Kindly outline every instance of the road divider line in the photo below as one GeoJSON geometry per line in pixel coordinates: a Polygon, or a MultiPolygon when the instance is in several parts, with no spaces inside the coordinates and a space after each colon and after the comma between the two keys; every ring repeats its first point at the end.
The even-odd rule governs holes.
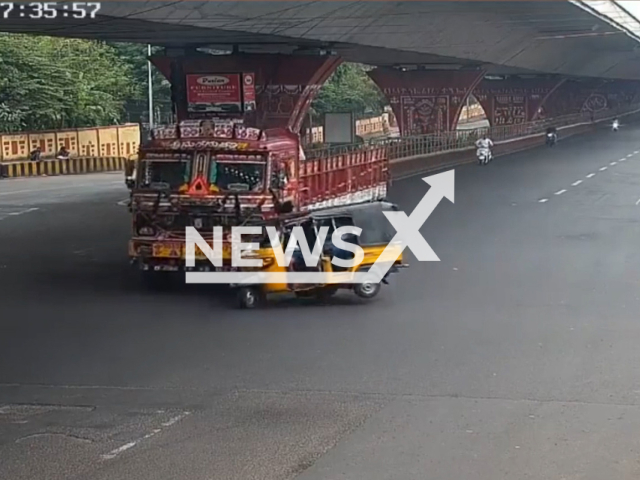
{"type": "Polygon", "coordinates": [[[618,162],[622,162],[626,161],[626,158],[622,158],[618,160],[618,162]]]}
{"type": "Polygon", "coordinates": [[[576,186],[580,185],[582,182],[582,180],[579,180],[575,182],[571,184],[571,185],[575,187],[576,186]]]}
{"type": "Polygon", "coordinates": [[[586,178],[591,178],[595,176],[597,174],[593,173],[589,173],[591,174],[586,175],[586,178]]]}
{"type": "Polygon", "coordinates": [[[566,192],[568,190],[564,189],[561,189],[563,190],[560,190],[556,192],[555,191],[555,195],[560,195],[566,192]]]}
{"type": "Polygon", "coordinates": [[[632,154],[628,154],[627,157],[628,158],[632,157],[634,155],[632,154]]]}
{"type": "Polygon", "coordinates": [[[598,170],[603,171],[607,170],[607,169],[606,165],[605,167],[602,167],[598,170]]]}
{"type": "Polygon", "coordinates": [[[539,200],[538,203],[544,203],[548,202],[548,199],[547,198],[543,198],[539,200]]]}
{"type": "Polygon", "coordinates": [[[640,203],[640,199],[637,200],[639,201],[636,201],[635,205],[639,205],[640,203]]]}
{"type": "Polygon", "coordinates": [[[611,162],[610,163],[611,166],[617,165],[618,162],[614,161],[613,161],[611,162]]]}
{"type": "Polygon", "coordinates": [[[640,151],[637,150],[632,153],[636,154],[640,153],[640,151]]]}
{"type": "Polygon", "coordinates": [[[12,212],[8,213],[8,215],[13,216],[17,216],[32,212],[40,210],[38,209],[40,208],[32,207],[34,208],[29,208],[25,210],[17,212],[12,212]]]}
{"type": "MultiPolygon", "coordinates": [[[[105,454],[101,455],[102,460],[111,460],[115,458],[119,455],[136,446],[141,442],[150,438],[162,432],[162,428],[156,428],[142,437],[122,445],[105,454]]],[[[188,416],[192,412],[182,412],[182,413],[161,424],[162,427],[166,428],[171,426],[188,416]]]]}

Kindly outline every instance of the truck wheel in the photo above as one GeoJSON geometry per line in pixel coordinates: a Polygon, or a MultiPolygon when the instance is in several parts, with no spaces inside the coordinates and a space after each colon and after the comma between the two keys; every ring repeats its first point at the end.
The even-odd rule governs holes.
{"type": "Polygon", "coordinates": [[[261,299],[261,294],[258,288],[254,287],[243,287],[238,290],[237,298],[239,307],[243,309],[253,309],[257,307],[260,303],[261,299]]]}
{"type": "Polygon", "coordinates": [[[359,297],[365,299],[371,299],[375,297],[379,292],[381,288],[381,283],[370,282],[368,281],[363,283],[355,285],[354,288],[354,293],[359,297]]]}

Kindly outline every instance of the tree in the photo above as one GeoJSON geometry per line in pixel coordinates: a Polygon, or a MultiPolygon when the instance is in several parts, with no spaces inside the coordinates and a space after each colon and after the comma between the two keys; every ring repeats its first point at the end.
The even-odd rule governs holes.
{"type": "MultiPolygon", "coordinates": [[[[131,70],[137,88],[135,94],[126,102],[125,109],[133,121],[143,120],[148,121],[148,49],[147,45],[126,43],[111,43],[120,59],[126,63],[131,70]]],[[[152,66],[152,82],[154,109],[159,120],[167,117],[171,112],[171,91],[170,82],[156,68],[152,66]]],[[[162,51],[161,47],[152,47],[152,55],[162,51]]]]}
{"type": "Polygon", "coordinates": [[[115,50],[101,42],[3,33],[0,37],[0,131],[55,129],[104,125],[118,123],[121,119],[125,102],[139,87],[134,84],[129,66],[118,57],[115,50]]]}
{"type": "Polygon", "coordinates": [[[340,65],[321,89],[312,106],[314,114],[321,114],[331,112],[354,112],[358,117],[369,113],[373,115],[380,114],[387,102],[383,94],[369,77],[366,72],[367,68],[363,65],[351,63],[345,63],[340,65]]]}

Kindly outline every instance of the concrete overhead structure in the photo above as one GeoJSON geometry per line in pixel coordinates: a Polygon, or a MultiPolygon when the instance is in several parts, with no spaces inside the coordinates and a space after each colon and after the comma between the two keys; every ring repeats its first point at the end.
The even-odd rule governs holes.
{"type": "MultiPolygon", "coordinates": [[[[205,48],[257,55],[325,55],[381,67],[371,75],[387,95],[400,121],[404,135],[454,129],[460,107],[471,93],[478,97],[492,123],[515,123],[532,120],[544,112],[558,114],[579,111],[590,105],[587,100],[597,93],[618,100],[626,96],[619,91],[637,88],[636,84],[620,81],[640,81],[640,42],[632,25],[635,20],[622,9],[615,10],[616,15],[604,16],[602,5],[613,2],[538,1],[490,2],[467,1],[445,2],[421,1],[295,1],[106,1],[95,20],[58,19],[54,21],[18,19],[0,24],[0,30],[83,38],[150,43],[185,51],[205,48]],[[547,103],[561,94],[575,99],[566,109],[548,108],[547,103]],[[428,115],[417,121],[414,113],[422,108],[428,115]]],[[[308,104],[308,95],[289,124],[297,128],[308,104]]],[[[303,82],[303,89],[318,86],[312,82],[303,82]]],[[[281,69],[275,84],[286,78],[281,69]]],[[[264,88],[272,81],[265,76],[264,88]]],[[[248,68],[243,60],[242,71],[248,68]]]]}

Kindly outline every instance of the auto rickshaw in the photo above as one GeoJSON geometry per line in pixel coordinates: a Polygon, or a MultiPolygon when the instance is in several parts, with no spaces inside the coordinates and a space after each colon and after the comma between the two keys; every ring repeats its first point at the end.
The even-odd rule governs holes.
{"type": "MultiPolygon", "coordinates": [[[[240,308],[249,309],[257,307],[270,296],[276,294],[292,293],[299,297],[314,297],[320,299],[328,299],[341,289],[351,290],[360,298],[368,300],[377,296],[383,283],[387,285],[389,273],[397,273],[399,269],[408,266],[403,264],[402,249],[400,245],[391,243],[396,233],[393,227],[384,215],[384,211],[397,211],[397,206],[386,202],[373,202],[364,204],[327,208],[279,219],[278,231],[282,248],[286,249],[293,227],[301,226],[311,251],[315,246],[320,227],[328,227],[328,231],[318,264],[314,267],[301,267],[305,271],[323,272],[323,281],[315,284],[296,284],[287,279],[290,273],[301,271],[299,262],[296,266],[295,257],[289,266],[279,266],[269,240],[265,239],[260,249],[254,252],[250,257],[262,260],[263,267],[248,269],[268,274],[265,278],[277,278],[278,282],[260,283],[247,283],[231,285],[237,289],[237,301],[240,308]],[[355,226],[363,230],[357,238],[354,234],[347,242],[359,245],[364,250],[364,257],[360,263],[352,267],[341,267],[331,263],[337,252],[331,240],[334,230],[344,226],[355,226]],[[392,267],[381,276],[376,276],[371,269],[379,258],[392,267]]],[[[352,256],[344,260],[353,260],[353,252],[346,252],[352,256]]]]}

